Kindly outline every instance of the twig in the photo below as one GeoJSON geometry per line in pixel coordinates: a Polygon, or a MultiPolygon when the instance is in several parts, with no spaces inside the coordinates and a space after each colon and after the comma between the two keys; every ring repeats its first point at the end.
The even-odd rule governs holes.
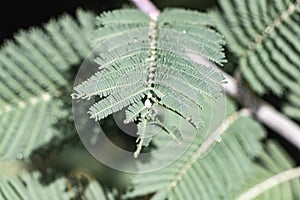
{"type": "Polygon", "coordinates": [[[244,107],[250,109],[258,120],[274,131],[280,135],[292,144],[295,145],[300,151],[300,127],[294,122],[284,115],[278,111],[271,105],[261,100],[256,99],[249,90],[238,84],[238,82],[234,78],[223,71],[219,68],[213,63],[202,57],[198,55],[189,55],[192,59],[200,63],[213,67],[221,72],[224,76],[227,82],[227,83],[223,85],[225,92],[236,100],[244,107]]]}
{"type": "Polygon", "coordinates": [[[274,176],[262,182],[249,190],[245,193],[238,197],[237,200],[248,200],[256,198],[258,196],[264,192],[282,183],[290,180],[296,178],[300,177],[300,167],[296,167],[298,168],[293,168],[285,171],[274,176]]]}
{"type": "Polygon", "coordinates": [[[158,17],[160,12],[152,2],[148,0],[129,0],[132,2],[136,5],[136,7],[148,15],[152,20],[156,21],[158,17]]]}
{"type": "Polygon", "coordinates": [[[224,85],[224,88],[227,94],[228,94],[234,98],[242,105],[246,107],[250,107],[254,113],[255,117],[264,124],[271,129],[280,135],[294,145],[300,150],[300,127],[294,122],[284,115],[278,111],[271,105],[261,100],[257,100],[252,96],[248,90],[241,86],[239,86],[234,78],[222,71],[228,83],[224,85]]]}
{"type": "MultiPolygon", "coordinates": [[[[227,80],[227,84],[224,84],[224,89],[226,93],[235,99],[244,107],[248,108],[253,112],[257,119],[283,137],[288,141],[293,144],[300,150],[300,127],[294,122],[284,115],[282,114],[273,107],[262,100],[258,100],[254,98],[250,91],[239,85],[235,79],[231,76],[222,71],[223,74],[227,80]]],[[[139,9],[149,15],[150,18],[156,20],[159,14],[159,10],[155,6],[150,0],[131,0],[139,9]]],[[[198,55],[189,55],[190,57],[199,62],[213,67],[220,70],[215,64],[202,57],[198,55]]]]}

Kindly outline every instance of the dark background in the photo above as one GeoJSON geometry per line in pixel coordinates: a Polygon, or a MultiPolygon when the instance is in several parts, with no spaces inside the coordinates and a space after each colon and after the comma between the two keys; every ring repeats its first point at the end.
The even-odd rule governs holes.
{"type": "MultiPolygon", "coordinates": [[[[12,38],[13,33],[21,29],[26,29],[31,26],[39,26],[44,23],[48,21],[51,17],[56,17],[66,12],[70,14],[74,15],[76,8],[81,7],[85,9],[92,10],[97,13],[100,13],[101,11],[114,9],[119,8],[126,5],[130,5],[130,2],[125,0],[64,0],[58,1],[59,0],[54,0],[50,1],[5,1],[5,3],[2,3],[0,7],[0,44],[2,44],[4,40],[12,38]]],[[[196,9],[200,10],[204,10],[207,8],[212,6],[215,2],[215,0],[156,0],[152,1],[160,8],[169,6],[174,7],[183,7],[196,9]]]]}
{"type": "Polygon", "coordinates": [[[99,12],[103,10],[111,9],[120,7],[122,1],[118,0],[67,0],[55,1],[39,1],[38,2],[32,1],[5,1],[5,3],[2,3],[0,7],[0,23],[1,27],[0,32],[0,40],[1,44],[6,38],[11,38],[14,32],[20,29],[26,29],[31,26],[39,26],[44,23],[48,21],[51,17],[56,17],[66,12],[70,14],[74,15],[76,8],[81,7],[85,9],[94,10],[95,12],[99,12]]]}

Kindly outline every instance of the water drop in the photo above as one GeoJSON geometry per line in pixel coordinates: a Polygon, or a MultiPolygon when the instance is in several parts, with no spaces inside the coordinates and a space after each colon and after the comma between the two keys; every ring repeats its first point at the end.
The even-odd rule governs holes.
{"type": "Polygon", "coordinates": [[[272,27],[271,26],[268,26],[267,28],[266,26],[265,33],[268,33],[272,31],[272,27]]]}
{"type": "Polygon", "coordinates": [[[137,40],[139,39],[135,38],[133,40],[135,43],[139,41],[137,40]]]}
{"type": "Polygon", "coordinates": [[[16,157],[18,160],[22,160],[24,157],[22,153],[18,153],[17,152],[16,157]]]}
{"type": "Polygon", "coordinates": [[[188,32],[185,30],[183,30],[182,33],[185,34],[188,32]]]}

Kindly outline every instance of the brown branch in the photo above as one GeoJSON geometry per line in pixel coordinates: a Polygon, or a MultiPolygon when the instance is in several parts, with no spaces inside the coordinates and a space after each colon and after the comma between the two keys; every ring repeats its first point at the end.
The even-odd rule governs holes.
{"type": "MultiPolygon", "coordinates": [[[[251,93],[251,92],[242,86],[238,84],[237,80],[231,76],[222,71],[223,74],[227,80],[227,84],[224,84],[224,89],[226,93],[236,100],[244,107],[251,110],[258,120],[260,121],[268,127],[273,130],[295,146],[300,150],[300,127],[294,122],[267,103],[261,100],[257,100],[251,93]]],[[[139,9],[149,15],[150,18],[156,20],[159,14],[159,10],[155,6],[150,0],[131,0],[139,9]]],[[[196,61],[213,67],[220,70],[215,64],[202,57],[198,55],[189,55],[192,59],[196,61]]]]}

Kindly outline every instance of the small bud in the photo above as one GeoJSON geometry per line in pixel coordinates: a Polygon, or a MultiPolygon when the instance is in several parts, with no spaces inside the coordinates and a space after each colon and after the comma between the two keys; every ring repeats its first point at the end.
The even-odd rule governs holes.
{"type": "Polygon", "coordinates": [[[152,105],[149,99],[146,99],[145,104],[144,103],[145,107],[150,108],[152,105]]]}

